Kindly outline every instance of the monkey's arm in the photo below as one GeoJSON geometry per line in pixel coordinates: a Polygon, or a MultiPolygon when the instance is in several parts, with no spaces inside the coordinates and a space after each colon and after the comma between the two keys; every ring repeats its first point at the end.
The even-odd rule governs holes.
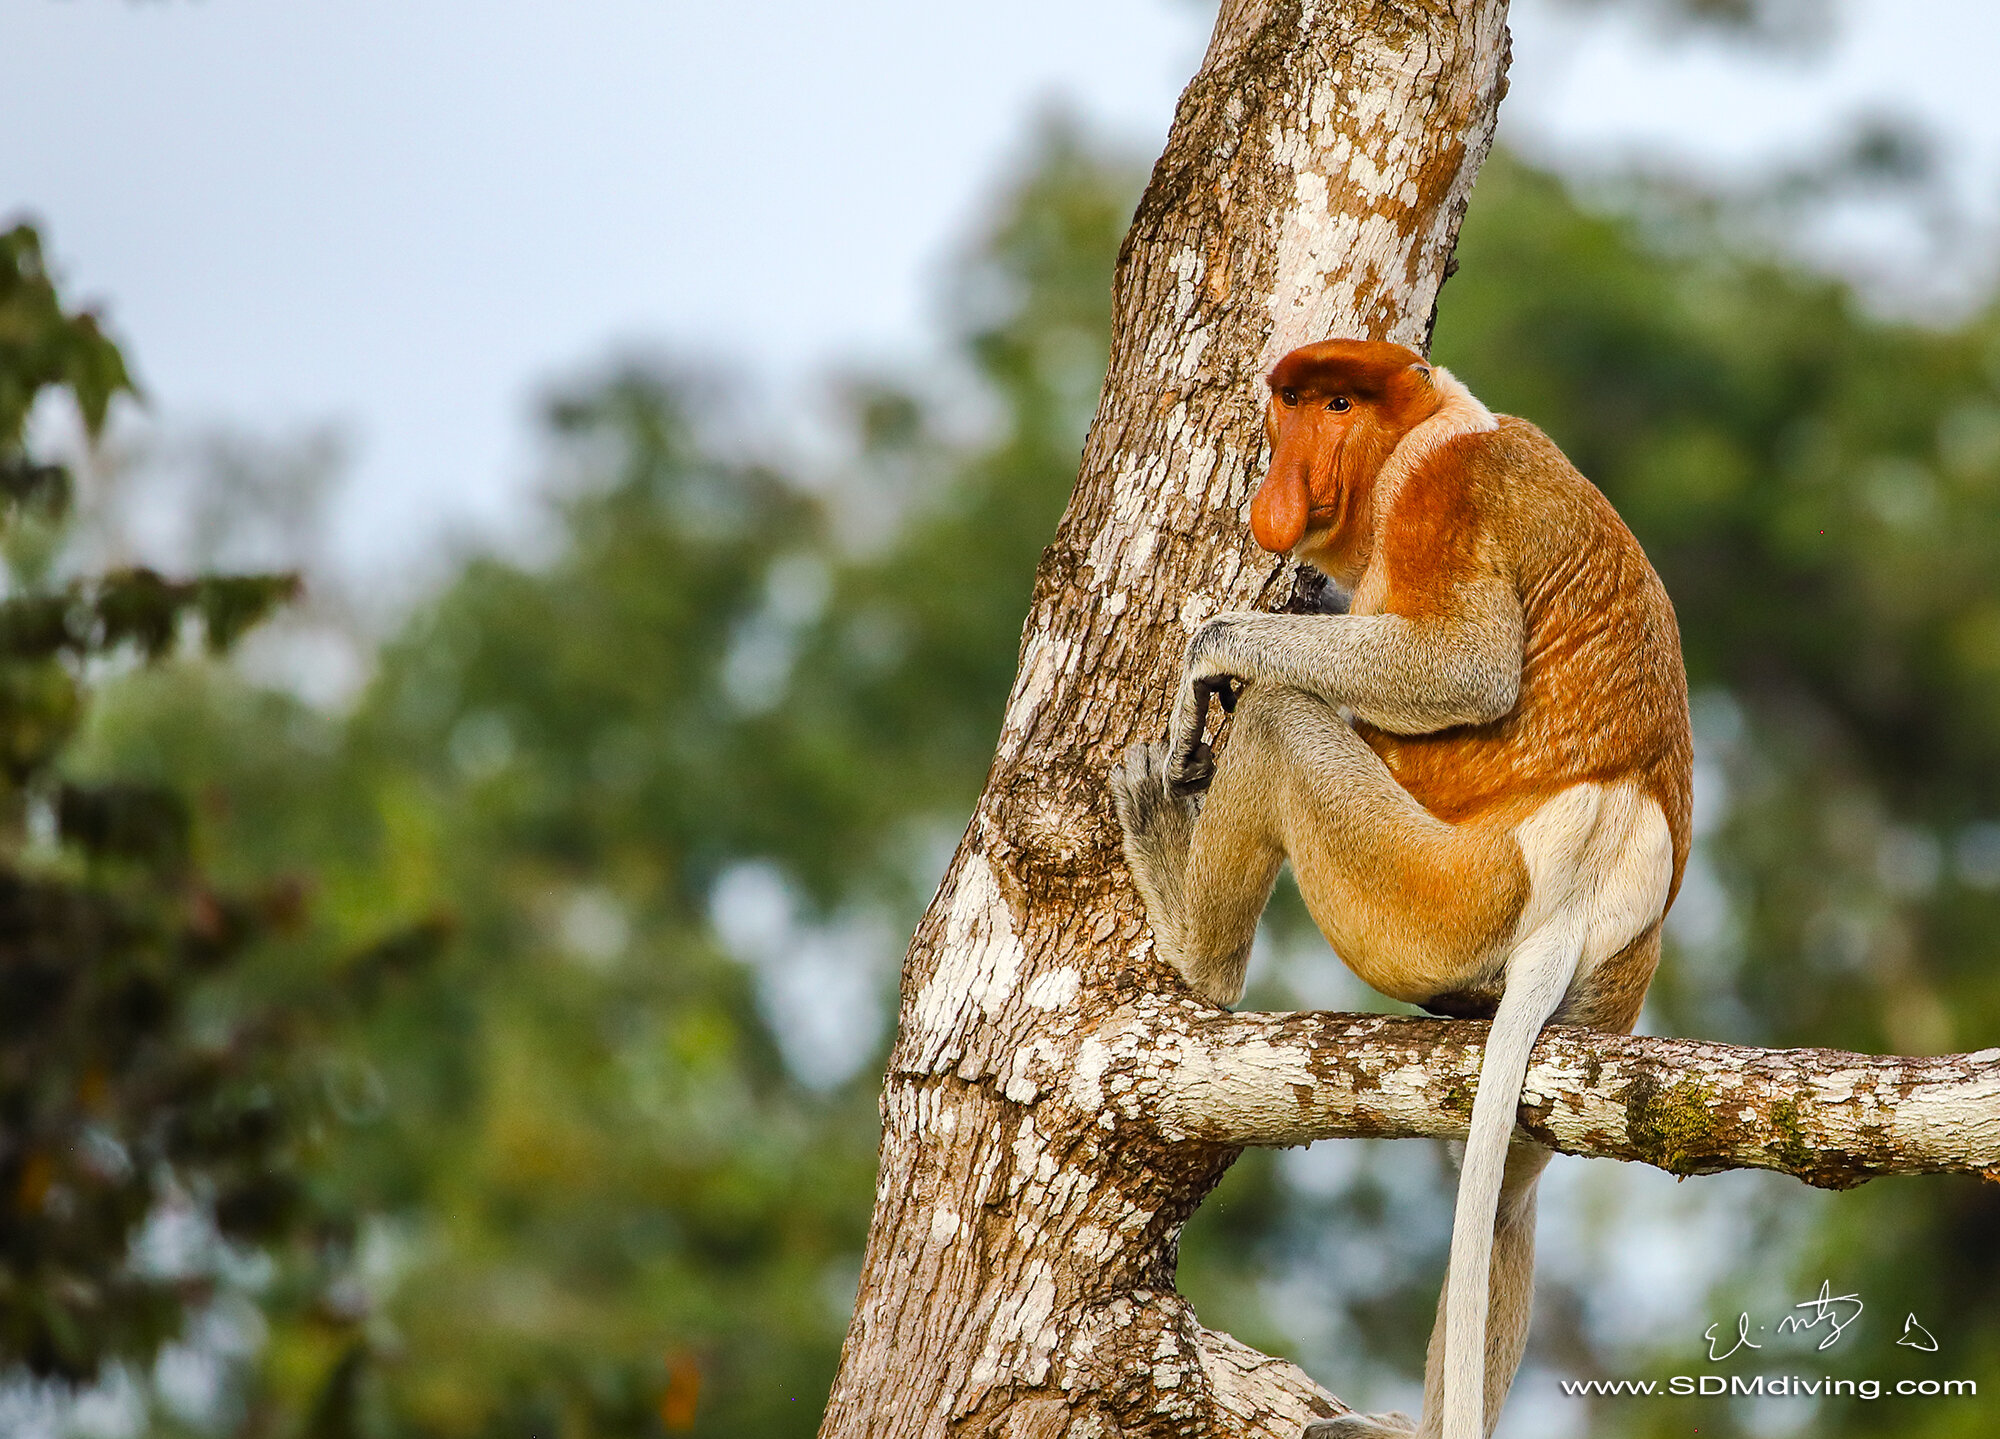
{"type": "Polygon", "coordinates": [[[1513,708],[1519,693],[1524,627],[1520,604],[1511,586],[1496,577],[1461,587],[1445,613],[1419,618],[1389,613],[1366,615],[1279,615],[1230,611],[1206,621],[1192,637],[1170,728],[1170,780],[1180,789],[1197,788],[1206,780],[1207,758],[1202,739],[1208,697],[1230,680],[1283,684],[1312,693],[1391,733],[1418,734],[1498,719],[1513,708]]]}

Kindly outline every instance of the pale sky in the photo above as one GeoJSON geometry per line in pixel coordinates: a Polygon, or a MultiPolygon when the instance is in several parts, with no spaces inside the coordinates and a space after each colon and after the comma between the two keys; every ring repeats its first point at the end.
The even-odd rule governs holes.
{"type": "MultiPolygon", "coordinates": [[[[688,4],[688,0],[283,0],[0,0],[0,214],[39,217],[73,294],[105,301],[170,434],[217,423],[276,434],[332,422],[350,439],[353,478],[338,512],[341,550],[391,582],[434,557],[445,529],[506,521],[535,471],[533,400],[545,385],[626,348],[722,360],[783,395],[835,360],[916,358],[930,340],[934,277],[1040,105],[1058,98],[1104,131],[1153,152],[1206,39],[1209,10],[1189,0],[1017,0],[1002,6],[883,0],[864,6],[688,4]]],[[[1895,4],[1852,5],[1843,41],[1818,61],[1777,65],[1520,0],[1505,132],[1540,152],[1586,168],[1622,154],[1674,154],[1693,167],[1753,167],[1808,150],[1841,117],[1863,107],[1926,118],[1950,143],[1966,193],[1985,203],[2000,193],[2000,107],[1992,103],[1991,58],[2000,52],[2000,9],[1983,0],[1941,0],[1921,28],[1895,21],[1895,4]]]]}

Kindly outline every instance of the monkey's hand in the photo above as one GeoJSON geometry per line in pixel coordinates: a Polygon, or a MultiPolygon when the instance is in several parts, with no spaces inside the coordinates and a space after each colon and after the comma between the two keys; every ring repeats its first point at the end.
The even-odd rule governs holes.
{"type": "Polygon", "coordinates": [[[1231,676],[1221,675],[1193,681],[1192,686],[1194,716],[1188,731],[1175,730],[1184,737],[1172,746],[1168,769],[1168,790],[1178,796],[1191,796],[1206,790],[1214,776],[1214,749],[1203,739],[1210,697],[1220,700],[1224,713],[1233,712],[1240,689],[1240,682],[1231,676]]]}
{"type": "Polygon", "coordinates": [[[1219,698],[1225,712],[1232,712],[1245,679],[1239,670],[1235,631],[1240,622],[1256,616],[1233,612],[1219,615],[1201,624],[1191,639],[1169,729],[1167,777],[1169,790],[1182,796],[1204,791],[1214,777],[1214,753],[1204,737],[1210,697],[1219,698]]]}

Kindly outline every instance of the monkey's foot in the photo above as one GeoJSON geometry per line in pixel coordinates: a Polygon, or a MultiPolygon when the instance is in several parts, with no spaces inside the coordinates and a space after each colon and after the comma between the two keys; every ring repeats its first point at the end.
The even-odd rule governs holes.
{"type": "Polygon", "coordinates": [[[1123,849],[1135,883],[1144,900],[1160,954],[1178,967],[1183,961],[1179,951],[1183,908],[1183,876],[1199,803],[1195,797],[1175,794],[1167,784],[1167,747],[1163,744],[1134,744],[1112,768],[1109,778],[1114,805],[1123,835],[1123,849]]]}
{"type": "Polygon", "coordinates": [[[1366,1415],[1353,1413],[1316,1421],[1305,1428],[1300,1439],[1379,1439],[1383,1436],[1409,1436],[1416,1432],[1416,1423],[1400,1411],[1382,1414],[1366,1415]]]}
{"type": "Polygon", "coordinates": [[[1172,876],[1172,889],[1178,891],[1180,874],[1191,839],[1199,802],[1194,796],[1176,793],[1168,784],[1168,752],[1165,743],[1132,745],[1109,773],[1115,811],[1125,838],[1125,848],[1135,876],[1150,902],[1153,897],[1149,883],[1172,876]]]}

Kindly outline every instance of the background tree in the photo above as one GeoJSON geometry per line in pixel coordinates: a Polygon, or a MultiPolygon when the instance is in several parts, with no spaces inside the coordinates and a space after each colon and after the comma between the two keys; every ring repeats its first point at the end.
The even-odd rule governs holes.
{"type": "Polygon", "coordinates": [[[113,1362],[144,1361],[208,1309],[218,1275],[244,1247],[304,1240],[322,1220],[304,1176],[319,1108],[312,1095],[314,1025],[303,1008],[261,996],[241,980],[246,954],[294,924],[301,896],[286,882],[221,889],[202,870],[180,791],[108,775],[87,782],[68,772],[66,751],[87,709],[91,674],[162,660],[192,630],[217,654],[294,588],[287,575],[206,576],[177,583],[144,568],[70,578],[55,563],[72,476],[30,445],[31,424],[57,396],[68,401],[88,437],[100,435],[115,400],[134,391],[123,358],[91,312],[66,309],[46,265],[38,232],[24,223],[0,235],[0,555],[7,598],[0,600],[0,1350],[31,1375],[83,1381],[113,1362]]]}

